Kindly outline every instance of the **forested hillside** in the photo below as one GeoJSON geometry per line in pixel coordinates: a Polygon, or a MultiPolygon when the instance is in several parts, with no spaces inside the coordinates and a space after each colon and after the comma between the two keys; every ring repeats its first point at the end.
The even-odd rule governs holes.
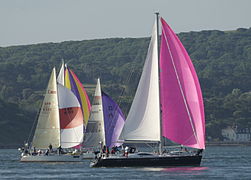
{"type": "MultiPolygon", "coordinates": [[[[28,135],[41,103],[44,91],[47,85],[50,73],[54,66],[59,70],[62,58],[66,62],[71,69],[75,72],[86,88],[91,99],[93,90],[93,86],[97,77],[101,77],[102,88],[119,103],[125,114],[127,114],[136,89],[137,84],[141,73],[150,38],[114,38],[112,39],[103,39],[80,41],[71,41],[59,43],[50,43],[8,47],[0,48],[0,123],[2,129],[0,139],[0,145],[9,144],[21,143],[28,138],[28,135]]],[[[241,28],[234,31],[225,32],[221,31],[207,31],[183,33],[178,34],[181,40],[191,57],[194,64],[200,80],[204,98],[207,128],[207,137],[211,137],[214,139],[221,139],[220,130],[229,125],[237,125],[240,127],[251,127],[251,28],[247,29],[241,28]]]]}

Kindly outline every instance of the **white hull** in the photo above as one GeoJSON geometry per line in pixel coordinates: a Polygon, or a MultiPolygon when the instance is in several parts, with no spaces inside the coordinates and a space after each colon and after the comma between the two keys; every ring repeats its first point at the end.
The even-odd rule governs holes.
{"type": "Polygon", "coordinates": [[[82,157],[83,156],[75,155],[61,155],[56,154],[52,155],[35,155],[37,156],[30,155],[26,155],[22,156],[20,161],[23,162],[81,162],[83,160],[82,157]]]}

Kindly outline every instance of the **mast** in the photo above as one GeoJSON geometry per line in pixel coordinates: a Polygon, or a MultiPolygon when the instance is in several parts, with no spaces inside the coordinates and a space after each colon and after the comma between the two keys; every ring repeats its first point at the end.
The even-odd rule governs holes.
{"type": "MultiPolygon", "coordinates": [[[[158,70],[159,78],[160,76],[160,70],[159,66],[160,68],[159,63],[160,63],[159,60],[159,12],[155,12],[156,18],[156,23],[157,35],[156,40],[157,38],[157,47],[158,53],[157,51],[158,57],[158,70]]],[[[162,123],[161,118],[162,120],[161,115],[161,104],[160,107],[160,111],[159,109],[160,117],[159,115],[160,119],[159,117],[160,129],[160,134],[159,149],[159,154],[162,154],[162,123]]],[[[159,104],[160,102],[160,78],[158,80],[159,81],[158,85],[159,83],[159,104]]]]}
{"type": "MultiPolygon", "coordinates": [[[[57,91],[57,103],[58,115],[59,119],[58,117],[59,132],[59,147],[61,147],[61,133],[60,118],[59,103],[59,93],[58,95],[59,92],[58,87],[58,83],[56,80],[56,84],[57,88],[56,87],[57,91]]],[[[64,77],[64,70],[63,72],[63,79],[64,77]]],[[[62,63],[64,63],[63,61],[62,59],[62,63]]],[[[63,64],[62,65],[63,68],[63,64]]],[[[64,79],[63,80],[64,82],[64,79]]]]}

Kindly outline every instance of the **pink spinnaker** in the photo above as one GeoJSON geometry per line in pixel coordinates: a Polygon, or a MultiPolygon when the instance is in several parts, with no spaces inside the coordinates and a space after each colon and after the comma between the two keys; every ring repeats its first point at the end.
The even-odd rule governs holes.
{"type": "Polygon", "coordinates": [[[189,55],[176,35],[165,21],[161,17],[162,29],[160,59],[160,97],[162,113],[162,135],[167,138],[177,143],[190,147],[201,149],[205,149],[205,123],[203,99],[199,81],[189,55]]]}

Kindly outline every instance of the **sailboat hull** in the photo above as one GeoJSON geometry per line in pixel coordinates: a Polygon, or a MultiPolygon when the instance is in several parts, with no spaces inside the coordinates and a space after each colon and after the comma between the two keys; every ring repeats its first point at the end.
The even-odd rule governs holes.
{"type": "Polygon", "coordinates": [[[201,161],[202,157],[201,155],[193,155],[195,156],[189,155],[191,156],[161,156],[141,157],[134,157],[136,158],[130,157],[114,157],[108,158],[110,157],[101,158],[97,159],[90,164],[91,167],[159,167],[180,166],[200,166],[201,161]]]}
{"type": "Polygon", "coordinates": [[[88,153],[83,153],[82,156],[83,159],[94,159],[95,157],[95,156],[94,152],[86,152],[88,153]]]}
{"type": "Polygon", "coordinates": [[[83,160],[82,156],[78,155],[47,155],[49,156],[43,155],[35,155],[37,156],[29,155],[24,155],[26,156],[22,156],[20,161],[23,162],[79,162],[83,161],[83,160]]]}

